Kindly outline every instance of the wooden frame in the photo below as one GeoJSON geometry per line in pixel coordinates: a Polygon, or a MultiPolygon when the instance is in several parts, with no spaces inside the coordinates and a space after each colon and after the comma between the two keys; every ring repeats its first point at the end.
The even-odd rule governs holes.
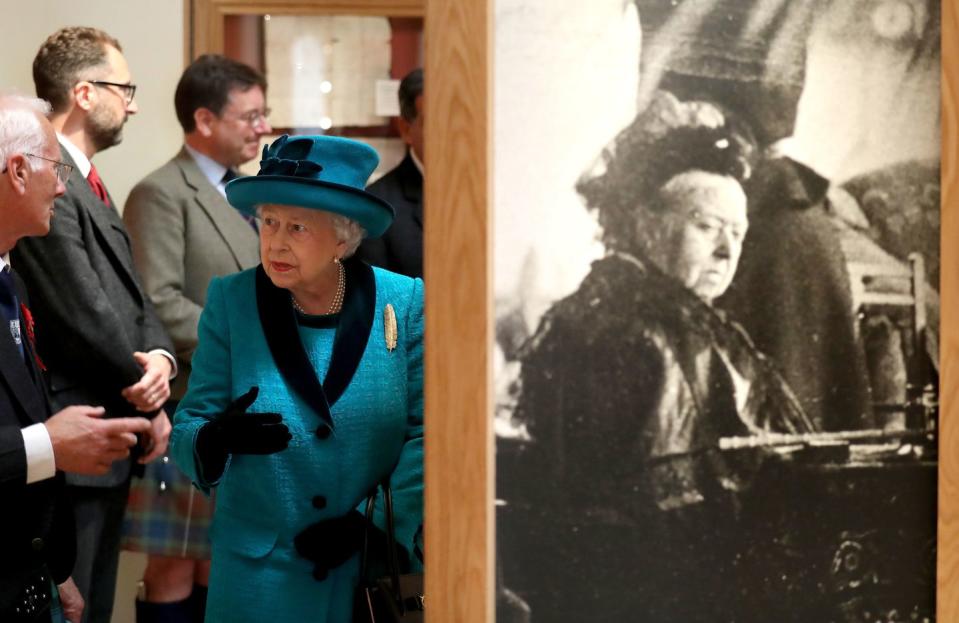
{"type": "Polygon", "coordinates": [[[423,17],[425,0],[185,0],[186,25],[185,32],[187,43],[186,58],[190,60],[204,53],[222,53],[224,17],[228,15],[256,14],[299,15],[371,15],[393,17],[423,17]]]}
{"type": "Polygon", "coordinates": [[[426,547],[427,620],[432,623],[476,623],[493,621],[493,446],[491,420],[491,366],[488,353],[492,338],[490,166],[491,58],[492,2],[486,0],[185,0],[186,63],[202,53],[222,52],[224,16],[232,14],[336,14],[426,17],[426,110],[426,134],[429,147],[426,156],[425,220],[431,224],[425,233],[425,271],[426,291],[426,547]]]}
{"type": "Polygon", "coordinates": [[[937,588],[937,620],[947,622],[959,620],[959,418],[959,309],[959,212],[956,205],[959,195],[957,166],[959,162],[959,128],[956,123],[959,112],[959,14],[955,0],[945,0],[942,4],[942,93],[941,126],[942,137],[941,164],[941,294],[942,308],[941,312],[940,443],[937,588]]]}
{"type": "Polygon", "coordinates": [[[430,623],[486,623],[494,620],[493,593],[494,522],[493,501],[492,374],[490,356],[492,340],[491,66],[492,4],[489,0],[428,0],[426,16],[426,156],[425,223],[426,337],[426,571],[427,619],[430,623]]]}

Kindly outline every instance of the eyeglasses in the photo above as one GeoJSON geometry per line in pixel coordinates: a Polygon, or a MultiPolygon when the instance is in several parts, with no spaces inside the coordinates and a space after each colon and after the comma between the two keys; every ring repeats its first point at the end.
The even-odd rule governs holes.
{"type": "Polygon", "coordinates": [[[23,155],[43,160],[52,163],[59,182],[65,184],[74,169],[74,166],[60,161],[29,153],[24,153],[23,155]]]}
{"type": "Polygon", "coordinates": [[[745,237],[748,226],[744,223],[729,221],[713,215],[704,214],[698,210],[694,210],[687,215],[687,219],[694,227],[705,235],[714,243],[718,243],[724,233],[728,235],[731,240],[737,243],[741,243],[745,237]]]}
{"type": "Polygon", "coordinates": [[[241,114],[237,114],[234,118],[241,120],[247,123],[251,126],[255,126],[262,123],[264,124],[268,123],[268,118],[271,113],[271,108],[266,108],[261,111],[259,110],[254,110],[241,114]]]}
{"type": "Polygon", "coordinates": [[[128,106],[133,102],[137,88],[135,84],[127,84],[98,80],[91,80],[86,82],[88,82],[94,85],[107,87],[108,86],[117,87],[122,92],[122,96],[128,106]]]}

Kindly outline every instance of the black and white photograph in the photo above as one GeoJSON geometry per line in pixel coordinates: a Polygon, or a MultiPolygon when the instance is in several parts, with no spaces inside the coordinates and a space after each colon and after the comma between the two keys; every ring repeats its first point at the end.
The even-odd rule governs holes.
{"type": "Polygon", "coordinates": [[[932,0],[600,0],[580,5],[498,0],[495,5],[494,106],[494,224],[497,622],[890,623],[935,620],[936,505],[938,426],[940,222],[940,6],[932,0]]]}

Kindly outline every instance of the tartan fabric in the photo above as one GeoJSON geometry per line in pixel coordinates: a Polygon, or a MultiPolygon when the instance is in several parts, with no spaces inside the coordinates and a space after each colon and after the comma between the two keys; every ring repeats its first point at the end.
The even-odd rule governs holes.
{"type": "Polygon", "coordinates": [[[162,556],[207,560],[211,555],[208,533],[213,514],[213,501],[195,488],[187,477],[166,456],[147,465],[144,476],[132,482],[123,528],[122,549],[162,556]],[[161,482],[166,484],[165,489],[161,491],[161,482]]]}

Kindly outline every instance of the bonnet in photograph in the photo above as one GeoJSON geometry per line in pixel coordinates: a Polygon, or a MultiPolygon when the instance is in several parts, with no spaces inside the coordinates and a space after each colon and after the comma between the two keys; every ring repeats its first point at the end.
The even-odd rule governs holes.
{"type": "Polygon", "coordinates": [[[648,106],[604,148],[599,156],[577,182],[576,189],[584,199],[588,210],[595,212],[602,231],[602,240],[608,248],[630,249],[633,242],[637,209],[656,210],[658,205],[654,199],[663,185],[676,175],[688,171],[696,170],[728,176],[742,183],[750,177],[757,152],[754,140],[747,126],[737,122],[714,104],[707,102],[682,102],[668,91],[658,91],[648,106]]]}
{"type": "Polygon", "coordinates": [[[580,178],[576,188],[592,207],[602,206],[617,197],[633,204],[641,198],[651,196],[672,176],[687,170],[697,169],[731,176],[742,182],[750,177],[757,149],[747,127],[736,123],[720,108],[709,102],[696,101],[684,102],[668,91],[656,91],[648,106],[602,150],[601,154],[580,178]]]}
{"type": "Polygon", "coordinates": [[[716,102],[724,108],[735,111],[747,120],[760,143],[765,146],[792,134],[805,77],[806,50],[818,0],[635,0],[642,29],[640,104],[644,105],[657,89],[669,90],[681,100],[702,100],[716,102]]]}
{"type": "Polygon", "coordinates": [[[233,180],[226,187],[227,198],[231,205],[246,215],[254,215],[257,206],[264,204],[286,205],[321,210],[345,216],[358,222],[365,230],[369,238],[379,237],[388,229],[394,218],[394,210],[386,201],[364,190],[368,179],[379,163],[377,152],[369,146],[358,141],[332,136],[295,136],[283,135],[264,149],[258,174],[233,180]]]}

